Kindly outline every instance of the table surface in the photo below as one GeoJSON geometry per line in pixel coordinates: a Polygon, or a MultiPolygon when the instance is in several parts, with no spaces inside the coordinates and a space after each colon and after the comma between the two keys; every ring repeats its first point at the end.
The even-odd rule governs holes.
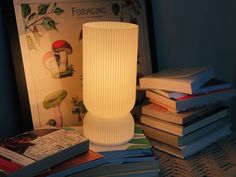
{"type": "Polygon", "coordinates": [[[196,154],[185,160],[179,158],[157,150],[157,152],[160,158],[161,177],[236,177],[236,135],[235,133],[209,146],[200,152],[196,154]]]}

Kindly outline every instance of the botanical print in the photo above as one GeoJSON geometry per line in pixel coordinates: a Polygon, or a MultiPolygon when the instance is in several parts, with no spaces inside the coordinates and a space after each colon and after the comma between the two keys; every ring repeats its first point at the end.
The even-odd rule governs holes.
{"type": "Polygon", "coordinates": [[[42,60],[45,67],[51,74],[51,77],[55,79],[58,79],[66,77],[71,76],[73,75],[74,71],[73,65],[69,65],[68,63],[69,58],[68,56],[72,54],[73,50],[71,46],[68,41],[62,40],[56,40],[52,45],[52,49],[44,54],[42,60]]]}
{"type": "Polygon", "coordinates": [[[35,44],[30,35],[26,35],[27,39],[29,50],[34,49],[36,49],[36,44],[40,46],[40,42],[39,38],[42,36],[39,32],[39,28],[40,26],[44,28],[47,31],[54,30],[58,30],[57,28],[58,22],[54,21],[49,15],[53,13],[59,16],[60,15],[65,11],[59,7],[58,7],[57,3],[53,3],[55,4],[39,4],[37,7],[37,11],[33,11],[33,13],[29,4],[21,4],[21,8],[24,24],[25,33],[29,31],[32,32],[35,40],[35,42],[35,44]]]}
{"type": "Polygon", "coordinates": [[[147,25],[144,4],[144,0],[114,0],[110,1],[104,0],[92,0],[90,1],[74,0],[14,0],[14,4],[21,47],[22,55],[32,117],[34,128],[41,127],[48,125],[60,127],[65,126],[82,125],[84,115],[87,111],[83,103],[82,80],[82,48],[83,36],[82,27],[83,23],[95,21],[120,21],[134,23],[139,25],[139,35],[138,72],[137,77],[151,72],[151,67],[148,38],[147,33],[147,25]]]}
{"type": "Polygon", "coordinates": [[[78,97],[72,97],[71,104],[73,105],[72,110],[73,116],[74,114],[77,118],[80,125],[82,125],[84,116],[86,115],[84,114],[88,111],[87,110],[82,100],[79,100],[78,97]]]}
{"type": "Polygon", "coordinates": [[[48,125],[56,126],[58,127],[62,127],[63,125],[63,119],[62,114],[60,109],[60,105],[63,100],[64,100],[67,95],[67,91],[65,90],[59,90],[49,94],[44,98],[43,105],[45,109],[50,109],[52,108],[54,113],[54,117],[47,122],[48,125]],[[53,125],[52,123],[53,121],[53,125]]]}

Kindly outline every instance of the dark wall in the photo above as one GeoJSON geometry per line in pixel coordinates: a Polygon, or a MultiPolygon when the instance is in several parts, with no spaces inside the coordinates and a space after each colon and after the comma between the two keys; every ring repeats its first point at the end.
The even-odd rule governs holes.
{"type": "Polygon", "coordinates": [[[12,136],[18,133],[21,128],[21,125],[19,115],[20,114],[18,100],[17,91],[15,79],[13,66],[11,58],[9,55],[9,49],[8,40],[6,36],[6,29],[3,22],[2,7],[1,5],[0,7],[0,69],[0,122],[0,139],[1,139],[12,136]]]}
{"type": "MultiPolygon", "coordinates": [[[[216,77],[231,82],[236,89],[236,0],[152,0],[153,5],[155,30],[159,69],[164,69],[170,67],[206,66],[211,66],[215,68],[216,77]]],[[[232,107],[233,112],[231,117],[234,124],[234,129],[236,126],[236,97],[234,97],[232,107]]]]}

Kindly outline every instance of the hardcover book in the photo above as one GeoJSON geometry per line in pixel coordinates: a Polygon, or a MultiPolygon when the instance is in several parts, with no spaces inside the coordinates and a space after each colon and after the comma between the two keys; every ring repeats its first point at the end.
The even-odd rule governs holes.
{"type": "Polygon", "coordinates": [[[198,129],[225,117],[228,116],[228,108],[224,106],[221,106],[215,109],[210,112],[209,112],[195,120],[188,122],[182,125],[180,125],[172,123],[155,118],[150,117],[148,116],[142,115],[141,119],[141,123],[143,123],[143,124],[160,130],[179,136],[184,136],[198,129]]]}
{"type": "Polygon", "coordinates": [[[167,98],[163,96],[158,94],[151,91],[150,90],[146,91],[146,95],[150,100],[152,102],[160,105],[166,108],[171,111],[175,112],[179,112],[188,110],[194,108],[202,106],[204,106],[228,100],[230,98],[235,95],[235,90],[233,89],[222,89],[224,90],[220,90],[207,93],[203,94],[191,95],[185,96],[187,97],[182,97],[178,99],[173,99],[167,98]]]}
{"type": "Polygon", "coordinates": [[[229,118],[223,118],[201,128],[191,133],[184,136],[179,136],[162,131],[158,129],[153,128],[149,126],[142,124],[140,126],[143,130],[146,136],[154,140],[156,140],[169,145],[177,147],[184,146],[189,144],[204,136],[210,132],[212,132],[230,123],[230,122],[229,118]]]}
{"type": "Polygon", "coordinates": [[[140,78],[140,85],[142,88],[151,89],[158,89],[162,90],[173,91],[190,94],[194,94],[200,87],[208,81],[213,78],[214,74],[214,72],[212,68],[204,67],[194,67],[192,68],[172,68],[158,72],[158,73],[150,75],[140,78]]]}
{"type": "Polygon", "coordinates": [[[207,134],[207,135],[185,146],[179,147],[170,146],[170,145],[157,141],[151,140],[151,143],[155,149],[158,149],[168,153],[184,159],[189,157],[189,156],[194,154],[198,152],[209,145],[230,134],[231,132],[230,128],[231,124],[228,124],[222,127],[217,130],[207,134]]]}
{"type": "Polygon", "coordinates": [[[78,131],[73,129],[66,128],[64,129],[39,129],[24,133],[9,139],[7,139],[0,144],[0,170],[1,168],[0,177],[5,176],[14,177],[25,176],[29,177],[34,176],[47,169],[73,157],[84,152],[88,151],[89,147],[89,143],[88,139],[81,135],[78,131]]]}

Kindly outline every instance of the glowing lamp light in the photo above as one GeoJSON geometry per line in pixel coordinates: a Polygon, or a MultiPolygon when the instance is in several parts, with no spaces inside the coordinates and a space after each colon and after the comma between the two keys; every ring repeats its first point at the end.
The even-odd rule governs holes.
{"type": "Polygon", "coordinates": [[[119,22],[92,22],[83,24],[83,95],[84,103],[88,111],[84,119],[83,130],[84,128],[84,135],[89,138],[91,142],[103,145],[119,145],[127,142],[134,136],[134,121],[130,112],[133,107],[135,102],[136,84],[137,60],[138,34],[138,26],[134,24],[119,22]]]}

